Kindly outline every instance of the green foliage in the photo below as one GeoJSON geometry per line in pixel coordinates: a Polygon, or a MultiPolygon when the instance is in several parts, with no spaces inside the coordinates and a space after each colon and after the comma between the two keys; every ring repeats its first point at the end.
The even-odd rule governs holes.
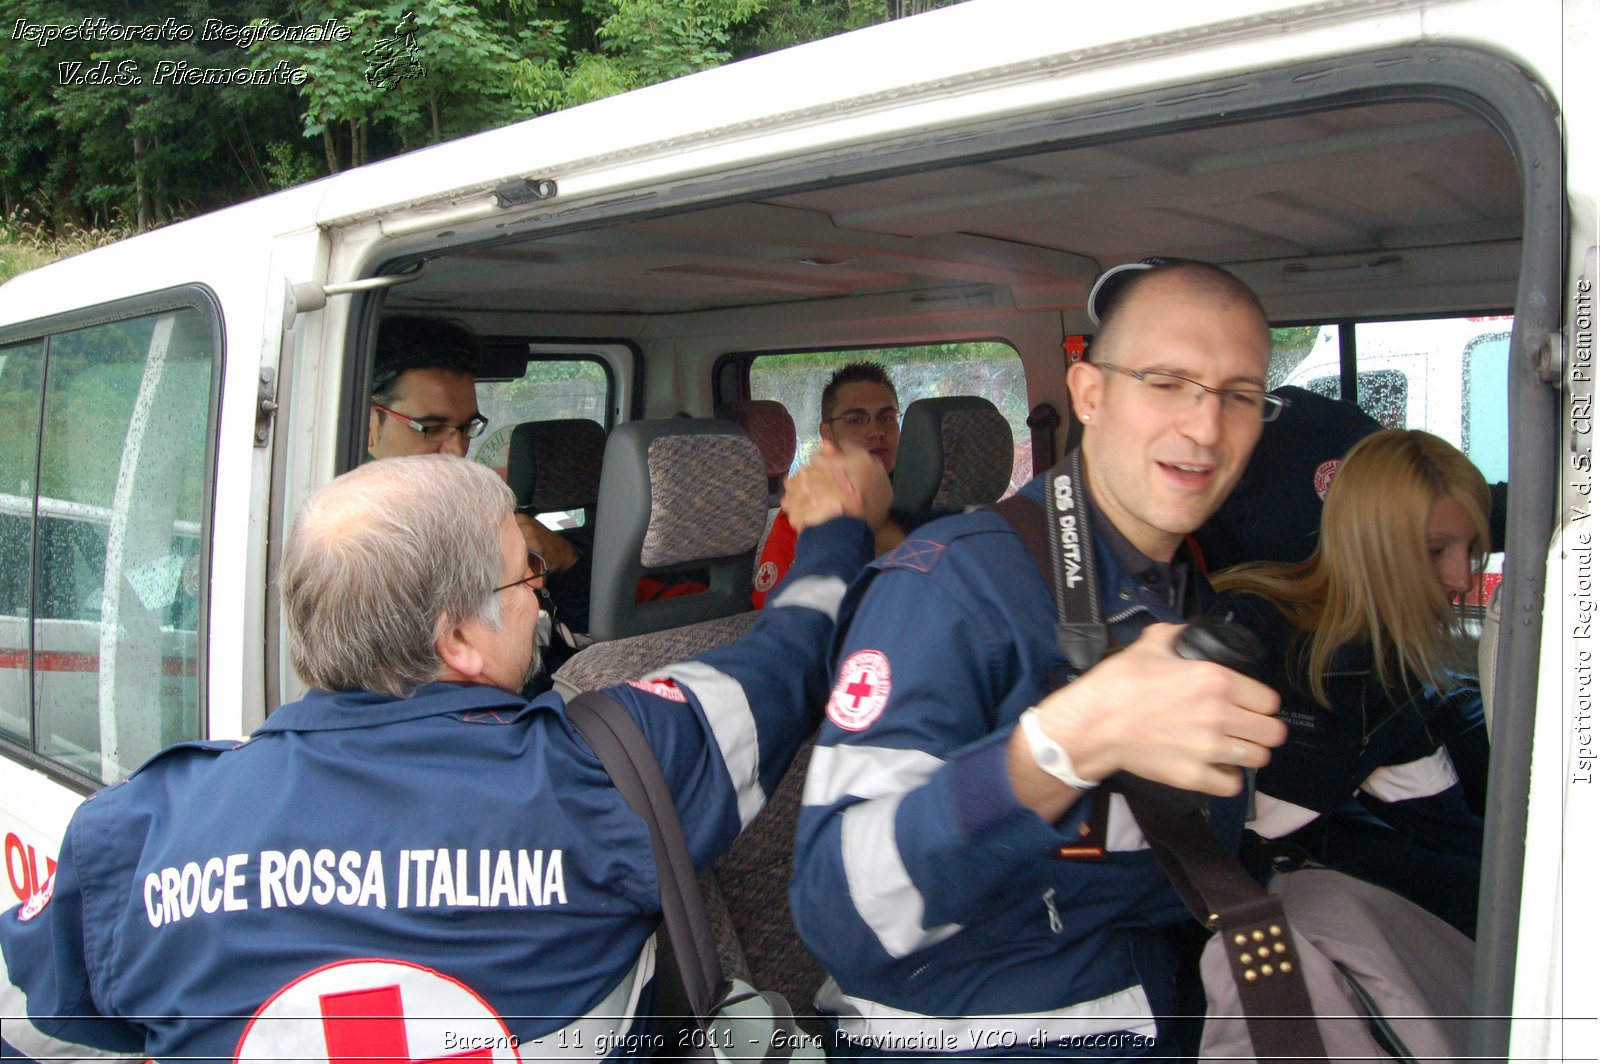
{"type": "Polygon", "coordinates": [[[264,166],[264,172],[271,187],[280,190],[310,181],[318,176],[318,171],[313,160],[295,145],[285,141],[276,141],[266,145],[267,160],[264,166]]]}
{"type": "MultiPolygon", "coordinates": [[[[210,20],[234,32],[208,40],[112,41],[53,40],[46,46],[15,39],[0,72],[0,215],[28,208],[52,230],[102,228],[124,217],[137,230],[306,181],[343,168],[879,21],[910,9],[901,0],[434,0],[178,0],[154,6],[140,0],[105,0],[94,13],[120,25],[176,24],[202,30],[210,20]],[[169,74],[175,63],[196,70],[260,72],[271,84],[187,84],[169,74]],[[330,22],[349,33],[348,40],[269,40],[261,27],[318,27],[330,22]],[[159,63],[170,71],[157,85],[159,63]]],[[[86,12],[72,0],[9,0],[6,17],[36,25],[78,25],[86,12]]]]}

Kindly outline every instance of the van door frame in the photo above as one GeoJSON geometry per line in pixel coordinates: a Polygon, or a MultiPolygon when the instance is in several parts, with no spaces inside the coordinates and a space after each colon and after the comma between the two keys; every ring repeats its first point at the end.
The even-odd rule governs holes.
{"type": "MultiPolygon", "coordinates": [[[[1455,104],[1485,120],[1507,143],[1523,188],[1523,222],[1508,388],[1512,432],[1507,556],[1495,699],[1502,702],[1537,687],[1546,554],[1554,530],[1560,390],[1540,376],[1541,351],[1563,327],[1568,233],[1563,140],[1550,94],[1509,60],[1475,48],[1437,43],[1334,56],[1127,94],[1109,105],[1103,97],[949,127],[925,127],[881,141],[836,145],[799,159],[762,160],[712,174],[659,182],[631,196],[612,191],[588,201],[565,202],[558,196],[516,217],[498,220],[493,240],[455,234],[421,227],[395,239],[371,265],[375,276],[465,247],[577,231],[620,220],[653,218],[700,208],[967,163],[1378,102],[1434,101],[1455,104]]],[[[1490,787],[1473,1001],[1473,1055],[1503,1055],[1509,1040],[1534,722],[1525,714],[1497,714],[1491,737],[1498,763],[1490,787]]],[[[365,313],[351,315],[345,350],[357,351],[375,304],[365,313]]]]}

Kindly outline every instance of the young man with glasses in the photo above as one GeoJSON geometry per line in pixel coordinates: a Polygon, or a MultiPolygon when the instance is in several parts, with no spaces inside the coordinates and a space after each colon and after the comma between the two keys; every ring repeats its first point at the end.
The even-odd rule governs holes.
{"type": "Polygon", "coordinates": [[[840,609],[834,688],[808,777],[800,817],[790,904],[802,937],[832,976],[817,1000],[837,1018],[836,1056],[894,1057],[973,1050],[1121,1058],[1173,1050],[1178,970],[1166,930],[1191,920],[1108,779],[1119,772],[1201,793],[1212,829],[1226,846],[1237,846],[1244,820],[1241,768],[1261,766],[1285,736],[1274,691],[1235,672],[1176,655],[1177,622],[1206,609],[1211,592],[1185,555],[1185,538],[1220,505],[1240,475],[1270,411],[1263,393],[1269,346],[1266,318],[1251,290],[1223,270],[1198,262],[1133,269],[1115,298],[1098,288],[1092,312],[1102,316],[1093,359],[1070,366],[1067,383],[1084,430],[1079,452],[1020,492],[1043,505],[1048,490],[1062,516],[1044,534],[1062,535],[1063,579],[1091,568],[1113,654],[1073,666],[1060,648],[1053,595],[1020,536],[1003,516],[985,510],[935,522],[863,572],[840,609]]]}
{"type": "MultiPolygon", "coordinates": [[[[471,441],[483,433],[489,422],[478,409],[475,382],[479,361],[477,337],[463,325],[446,319],[407,315],[388,315],[380,321],[372,389],[369,404],[368,459],[438,453],[465,458],[471,441]]],[[[551,574],[567,573],[579,562],[579,553],[571,542],[527,515],[517,514],[517,523],[529,549],[542,555],[551,574]]]]}
{"type": "MultiPolygon", "coordinates": [[[[849,448],[867,451],[892,475],[896,464],[900,440],[900,412],[897,391],[882,364],[864,361],[844,365],[832,375],[822,394],[818,434],[822,441],[842,450],[849,448]]],[[[776,518],[764,544],[755,575],[752,599],[755,609],[763,609],[767,595],[782,579],[793,562],[797,531],[781,512],[776,518]]],[[[874,528],[877,553],[882,554],[902,543],[910,530],[938,515],[893,511],[874,528]]]]}

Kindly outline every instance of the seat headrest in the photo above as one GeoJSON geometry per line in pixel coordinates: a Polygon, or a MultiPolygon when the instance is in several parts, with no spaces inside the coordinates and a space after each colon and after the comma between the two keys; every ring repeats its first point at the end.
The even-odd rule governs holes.
{"type": "Polygon", "coordinates": [[[601,471],[607,435],[604,427],[590,419],[556,419],[521,423],[513,430],[508,448],[507,481],[514,493],[518,510],[534,514],[592,508],[598,500],[601,471]]]}
{"type": "Polygon", "coordinates": [[[786,407],[778,401],[769,399],[735,400],[717,407],[716,416],[736,423],[756,445],[765,464],[766,474],[769,478],[787,475],[793,463],[797,447],[797,435],[794,421],[786,407]]]}
{"type": "Polygon", "coordinates": [[[612,639],[703,621],[750,609],[752,562],[767,516],[767,483],[764,464],[754,443],[732,422],[710,419],[665,419],[628,422],[616,427],[607,443],[600,487],[593,558],[590,634],[598,639],[612,639]],[[641,576],[699,570],[709,578],[707,591],[643,603],[633,601],[641,576]]]}
{"type": "Polygon", "coordinates": [[[893,476],[894,508],[907,512],[953,511],[998,501],[1011,480],[1014,458],[1011,427],[991,401],[974,395],[920,399],[910,404],[905,411],[900,446],[893,476]]]}

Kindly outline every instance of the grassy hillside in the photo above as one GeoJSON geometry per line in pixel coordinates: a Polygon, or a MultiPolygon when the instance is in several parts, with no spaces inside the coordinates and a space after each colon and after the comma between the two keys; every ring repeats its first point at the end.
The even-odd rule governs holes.
{"type": "Polygon", "coordinates": [[[51,235],[24,210],[0,217],[0,284],[18,274],[90,249],[108,244],[132,235],[131,229],[116,227],[101,229],[79,229],[69,225],[60,234],[51,235]]]}

